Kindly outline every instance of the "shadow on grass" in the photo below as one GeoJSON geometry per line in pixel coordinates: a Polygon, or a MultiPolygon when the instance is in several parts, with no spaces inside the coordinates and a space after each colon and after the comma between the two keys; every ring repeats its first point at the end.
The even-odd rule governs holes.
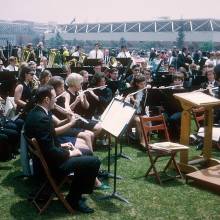
{"type": "MultiPolygon", "coordinates": [[[[22,220],[26,219],[30,220],[35,219],[54,219],[58,218],[60,219],[68,217],[71,217],[71,215],[64,207],[61,202],[57,200],[53,200],[47,210],[41,215],[38,214],[37,210],[32,204],[25,200],[22,200],[12,205],[10,209],[10,212],[13,217],[18,220],[22,220]]],[[[84,215],[78,212],[74,212],[73,216],[78,216],[82,215],[82,216],[84,215]]]]}
{"type": "Polygon", "coordinates": [[[99,209],[106,212],[110,213],[114,213],[121,212],[121,209],[116,206],[112,201],[112,199],[102,199],[102,198],[111,194],[111,191],[110,191],[106,194],[104,194],[100,192],[96,192],[91,195],[90,197],[99,209]]]}
{"type": "Polygon", "coordinates": [[[25,178],[21,176],[21,172],[17,170],[17,171],[12,172],[9,174],[2,180],[1,185],[7,187],[13,187],[14,189],[14,193],[20,197],[21,198],[27,198],[29,193],[36,187],[36,188],[38,187],[35,183],[37,182],[32,178],[25,178]]]}

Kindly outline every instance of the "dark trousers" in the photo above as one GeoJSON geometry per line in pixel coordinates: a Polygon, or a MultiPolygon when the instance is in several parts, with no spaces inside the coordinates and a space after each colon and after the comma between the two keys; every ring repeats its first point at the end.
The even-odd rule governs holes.
{"type": "Polygon", "coordinates": [[[95,178],[97,177],[100,166],[100,161],[97,157],[91,156],[81,156],[77,157],[72,157],[63,163],[59,168],[60,173],[66,175],[71,174],[69,173],[74,173],[73,177],[72,182],[68,196],[68,200],[69,199],[74,202],[75,201],[77,202],[81,197],[82,194],[91,194],[93,190],[95,182],[95,178]]]}

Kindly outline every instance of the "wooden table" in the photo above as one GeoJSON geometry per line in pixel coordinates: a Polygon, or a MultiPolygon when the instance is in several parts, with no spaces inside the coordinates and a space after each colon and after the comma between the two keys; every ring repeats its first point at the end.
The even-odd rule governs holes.
{"type": "Polygon", "coordinates": [[[197,157],[195,160],[191,161],[188,160],[188,151],[182,151],[180,154],[180,159],[179,166],[182,172],[187,173],[193,172],[199,169],[195,165],[198,163],[205,162],[208,167],[220,164],[220,161],[217,160],[211,157],[212,149],[212,138],[213,116],[213,107],[220,106],[220,100],[208,95],[201,92],[190,92],[186,93],[182,93],[174,94],[174,97],[179,100],[183,109],[181,120],[181,132],[180,143],[184,145],[189,145],[189,139],[191,128],[191,111],[192,107],[205,107],[205,116],[204,127],[205,131],[204,136],[204,143],[203,152],[202,156],[197,157]]]}

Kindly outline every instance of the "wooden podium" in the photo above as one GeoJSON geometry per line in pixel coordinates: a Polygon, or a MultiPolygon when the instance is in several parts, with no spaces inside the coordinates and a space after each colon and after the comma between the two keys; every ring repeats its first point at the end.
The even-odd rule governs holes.
{"type": "Polygon", "coordinates": [[[206,167],[209,167],[220,164],[220,161],[213,158],[211,158],[212,150],[212,138],[213,116],[213,107],[220,105],[220,100],[208,95],[201,92],[189,92],[187,93],[182,93],[174,94],[174,97],[179,100],[182,106],[183,110],[181,120],[181,132],[180,143],[184,145],[189,145],[189,140],[191,124],[191,111],[192,107],[203,107],[205,108],[204,139],[204,143],[203,152],[202,156],[198,156],[198,157],[191,161],[188,160],[188,150],[180,152],[180,159],[179,166],[182,172],[187,173],[193,172],[199,170],[195,165],[200,163],[205,164],[206,167]]]}

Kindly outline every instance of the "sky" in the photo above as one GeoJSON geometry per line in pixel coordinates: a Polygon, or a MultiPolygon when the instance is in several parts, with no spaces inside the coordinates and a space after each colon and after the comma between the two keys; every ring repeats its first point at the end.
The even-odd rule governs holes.
{"type": "Polygon", "coordinates": [[[0,20],[25,20],[41,22],[56,22],[62,24],[68,24],[75,18],[76,23],[108,22],[137,21],[146,21],[158,19],[165,16],[171,19],[190,18],[211,18],[220,19],[220,15],[219,11],[220,5],[220,0],[210,0],[206,1],[200,0],[104,0],[37,0],[0,0],[1,6],[0,20]]]}

